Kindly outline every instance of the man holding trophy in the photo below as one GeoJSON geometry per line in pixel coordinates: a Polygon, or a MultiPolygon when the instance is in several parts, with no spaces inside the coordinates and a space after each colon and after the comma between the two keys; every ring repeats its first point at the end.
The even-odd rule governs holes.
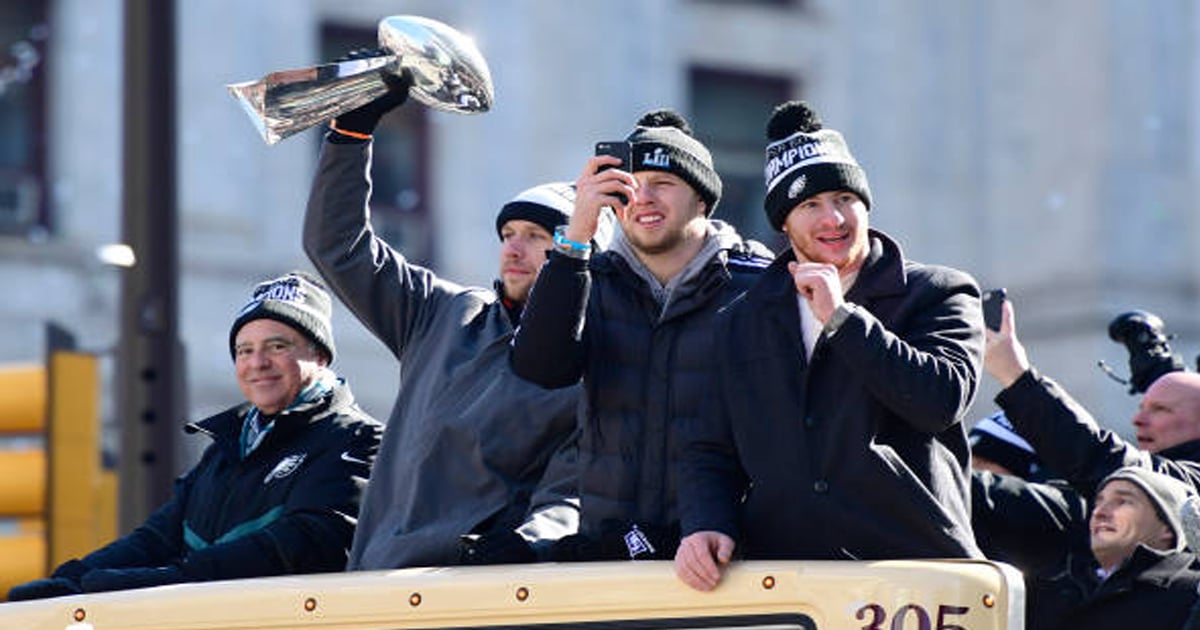
{"type": "Polygon", "coordinates": [[[413,263],[373,232],[369,219],[372,136],[380,119],[420,90],[421,72],[405,66],[399,73],[379,72],[387,90],[369,102],[335,117],[325,138],[303,225],[305,251],[333,291],[402,364],[398,394],[364,498],[348,564],[350,570],[537,560],[531,541],[548,540],[573,532],[577,522],[573,477],[576,388],[548,391],[518,378],[508,367],[508,344],[530,289],[552,243],[554,228],[567,223],[576,194],[569,184],[544,184],[521,193],[499,211],[495,226],[501,241],[499,279],[492,288],[463,287],[413,263]]]}

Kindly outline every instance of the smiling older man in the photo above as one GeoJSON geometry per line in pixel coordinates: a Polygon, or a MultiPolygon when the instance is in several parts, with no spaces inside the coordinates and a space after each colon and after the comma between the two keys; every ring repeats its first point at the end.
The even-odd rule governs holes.
{"type": "Polygon", "coordinates": [[[10,601],[135,588],[180,582],[337,571],[343,567],[351,543],[362,493],[381,439],[382,426],[357,406],[348,385],[328,367],[334,356],[330,298],[317,279],[298,271],[257,285],[249,302],[236,314],[228,339],[237,381],[246,401],[214,416],[185,426],[187,432],[204,434],[213,440],[197,464],[177,480],[171,498],[132,533],[90,554],[63,564],[48,578],[12,587],[10,601]]]}

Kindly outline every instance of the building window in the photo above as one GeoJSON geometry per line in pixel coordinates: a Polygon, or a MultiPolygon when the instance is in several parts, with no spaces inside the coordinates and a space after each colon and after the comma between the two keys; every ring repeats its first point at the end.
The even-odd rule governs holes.
{"type": "Polygon", "coordinates": [[[45,77],[48,28],[45,2],[27,1],[0,3],[0,235],[22,236],[34,239],[43,238],[50,227],[45,190],[45,139],[47,135],[45,128],[45,77]]]}
{"type": "MultiPolygon", "coordinates": [[[[372,170],[372,224],[377,234],[415,263],[428,266],[435,263],[433,224],[430,211],[428,160],[428,129],[426,108],[406,105],[386,114],[378,128],[385,131],[375,134],[372,170]]],[[[377,46],[375,28],[350,27],[327,25],[322,29],[321,44],[323,59],[334,60],[354,49],[377,46]]]]}
{"type": "Polygon", "coordinates": [[[698,136],[709,146],[723,183],[722,197],[714,217],[733,224],[743,236],[761,241],[777,252],[786,243],[781,235],[770,227],[763,209],[765,190],[763,175],[766,124],[774,107],[795,93],[791,81],[783,78],[700,68],[693,68],[690,73],[691,117],[698,136]]]}

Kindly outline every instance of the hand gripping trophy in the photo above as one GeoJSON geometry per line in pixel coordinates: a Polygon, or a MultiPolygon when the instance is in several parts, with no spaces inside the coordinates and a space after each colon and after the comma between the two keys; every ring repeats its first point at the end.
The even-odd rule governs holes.
{"type": "Polygon", "coordinates": [[[487,112],[494,101],[492,81],[486,62],[471,39],[443,23],[423,17],[402,15],[385,18],[378,23],[379,46],[390,54],[270,73],[260,80],[227,85],[228,89],[239,101],[268,145],[370,102],[388,91],[383,73],[396,74],[409,73],[412,83],[409,94],[419,102],[437,110],[468,114],[487,112]]]}

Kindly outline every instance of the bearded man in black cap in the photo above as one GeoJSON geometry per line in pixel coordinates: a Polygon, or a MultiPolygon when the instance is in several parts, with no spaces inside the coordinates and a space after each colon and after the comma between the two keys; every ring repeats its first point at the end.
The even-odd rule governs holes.
{"type": "Polygon", "coordinates": [[[372,135],[381,116],[406,101],[409,76],[393,79],[390,91],[362,107],[337,117],[324,141],[307,208],[303,239],[306,254],[340,298],[401,363],[398,391],[377,463],[365,497],[347,568],[361,570],[477,563],[518,562],[537,559],[530,544],[556,539],[575,530],[578,504],[574,501],[573,439],[578,388],[548,391],[519,378],[508,368],[508,345],[530,289],[551,245],[555,228],[566,223],[576,194],[570,184],[554,183],[527,189],[501,208],[494,225],[499,241],[499,280],[490,288],[462,286],[412,262],[376,234],[369,220],[372,135]]]}
{"type": "Polygon", "coordinates": [[[731,226],[709,218],[720,200],[721,184],[708,149],[694,137],[686,121],[674,111],[662,110],[646,114],[628,136],[632,165],[610,156],[590,158],[576,182],[578,194],[570,222],[556,235],[555,246],[536,283],[513,344],[512,361],[515,372],[545,387],[565,387],[583,379],[584,401],[580,440],[580,532],[555,546],[551,557],[558,560],[657,559],[672,558],[679,536],[676,471],[683,429],[698,418],[712,362],[712,320],[716,310],[745,288],[769,261],[770,252],[760,245],[743,240],[731,226]],[[609,251],[596,254],[589,245],[604,207],[615,208],[622,228],[609,251]]]}
{"type": "Polygon", "coordinates": [[[356,405],[348,385],[328,367],[334,356],[330,298],[317,279],[299,271],[259,284],[230,327],[229,345],[238,383],[247,402],[185,427],[188,433],[202,433],[213,439],[198,464],[177,480],[171,499],[130,534],[90,554],[59,566],[50,577],[11,588],[10,601],[146,587],[174,583],[337,571],[344,567],[363,490],[384,428],[356,405]]]}
{"type": "Polygon", "coordinates": [[[965,272],[906,261],[897,242],[867,225],[872,199],[865,172],[853,158],[840,132],[825,129],[807,104],[792,101],[776,108],[768,126],[765,209],[772,225],[787,236],[791,247],[719,318],[715,336],[716,382],[684,456],[680,501],[684,538],[675,560],[678,575],[700,590],[714,587],[736,548],[745,558],[860,560],[894,558],[981,557],[970,525],[969,448],[962,418],[973,400],[980,372],[984,337],[979,287],[965,272]]]}

